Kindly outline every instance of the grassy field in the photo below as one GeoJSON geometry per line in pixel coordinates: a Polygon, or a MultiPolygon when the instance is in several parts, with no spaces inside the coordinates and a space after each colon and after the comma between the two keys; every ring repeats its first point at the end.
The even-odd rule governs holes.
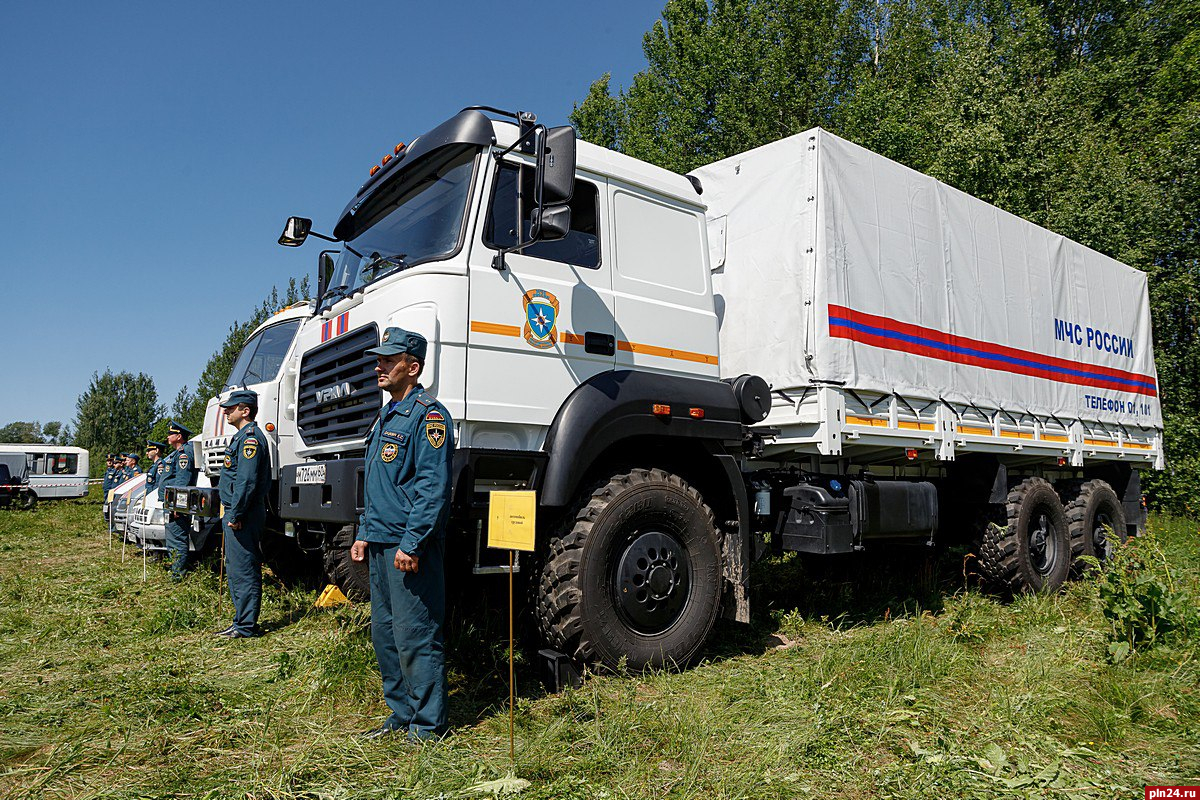
{"type": "Polygon", "coordinates": [[[517,764],[510,765],[502,647],[477,635],[499,615],[461,626],[452,647],[452,736],[418,748],[355,738],[385,717],[363,606],[314,610],[314,595],[267,582],[262,620],[271,633],[261,640],[216,641],[209,633],[227,625],[231,607],[206,568],[174,587],[154,564],[144,584],[141,558],[110,547],[95,502],[44,503],[35,513],[0,511],[0,798],[464,798],[516,794],[523,798],[865,798],[1002,797],[1141,798],[1143,784],[1200,784],[1200,642],[1194,614],[1200,591],[1200,541],[1193,521],[1155,517],[1143,546],[1147,568],[1102,598],[1095,581],[1077,582],[1060,595],[1002,602],[969,587],[950,556],[944,573],[932,575],[904,562],[857,562],[815,579],[796,561],[776,561],[759,567],[754,626],[721,625],[703,662],[686,672],[593,677],[579,689],[548,696],[526,678],[517,706],[517,764]],[[1152,594],[1162,611],[1158,638],[1124,658],[1102,608],[1119,615],[1152,594]]]}

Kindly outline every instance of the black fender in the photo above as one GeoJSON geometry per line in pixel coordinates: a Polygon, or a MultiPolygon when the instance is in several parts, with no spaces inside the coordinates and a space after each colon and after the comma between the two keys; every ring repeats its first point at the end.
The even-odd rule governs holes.
{"type": "MultiPolygon", "coordinates": [[[[562,404],[548,432],[544,448],[548,455],[541,491],[540,504],[550,507],[563,507],[572,500],[589,468],[601,454],[622,440],[646,436],[687,438],[740,444],[745,430],[733,390],[729,384],[713,379],[701,379],[629,370],[619,370],[596,375],[577,387],[562,404]],[[654,414],[655,405],[669,407],[669,413],[654,414]],[[692,409],[699,409],[703,416],[693,416],[692,409]]],[[[731,488],[735,495],[745,492],[736,482],[731,488]]]]}

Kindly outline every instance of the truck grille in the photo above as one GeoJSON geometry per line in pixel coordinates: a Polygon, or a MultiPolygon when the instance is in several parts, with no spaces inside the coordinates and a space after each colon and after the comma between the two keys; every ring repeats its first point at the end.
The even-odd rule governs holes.
{"type": "Polygon", "coordinates": [[[210,477],[218,477],[223,467],[224,451],[232,437],[227,436],[216,439],[209,439],[204,442],[204,472],[210,477]]]}
{"type": "Polygon", "coordinates": [[[312,445],[364,437],[381,407],[380,393],[376,387],[375,355],[364,355],[364,350],[378,345],[378,328],[373,323],[336,338],[306,354],[302,360],[299,385],[297,422],[300,434],[306,444],[312,445]]]}

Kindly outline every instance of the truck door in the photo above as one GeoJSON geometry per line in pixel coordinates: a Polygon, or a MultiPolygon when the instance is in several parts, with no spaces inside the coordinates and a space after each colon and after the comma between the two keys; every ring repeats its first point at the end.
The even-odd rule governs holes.
{"type": "MultiPolygon", "coordinates": [[[[561,403],[574,388],[594,375],[613,369],[616,349],[611,270],[605,256],[607,186],[603,178],[579,172],[571,202],[571,231],[562,241],[538,243],[505,257],[506,270],[496,270],[492,263],[497,248],[514,245],[519,228],[525,238],[529,234],[533,167],[516,161],[493,164],[486,189],[483,214],[471,249],[466,411],[468,420],[540,425],[550,425],[561,403]]],[[[528,445],[513,442],[514,450],[528,445]]]]}

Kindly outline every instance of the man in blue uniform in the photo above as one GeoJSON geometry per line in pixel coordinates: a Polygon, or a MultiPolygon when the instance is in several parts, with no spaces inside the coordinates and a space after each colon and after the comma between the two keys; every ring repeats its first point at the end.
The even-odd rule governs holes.
{"type": "MultiPolygon", "coordinates": [[[[183,487],[195,485],[198,467],[185,444],[192,434],[184,425],[172,420],[168,428],[167,444],[172,449],[162,461],[166,471],[161,471],[155,484],[160,497],[165,497],[165,489],[172,486],[183,487]]],[[[190,515],[177,513],[168,509],[168,521],[166,525],[166,545],[172,558],[170,568],[172,578],[177,581],[182,580],[190,564],[188,528],[191,522],[190,515]]]]}
{"type": "Polygon", "coordinates": [[[163,443],[155,441],[147,441],[146,454],[150,461],[146,471],[146,488],[147,494],[156,490],[156,487],[162,454],[166,448],[163,443]]]}
{"type": "Polygon", "coordinates": [[[138,465],[138,456],[134,453],[125,453],[123,456],[125,462],[119,483],[128,480],[142,473],[138,465]]]}
{"type": "Polygon", "coordinates": [[[108,492],[116,485],[115,481],[118,470],[116,466],[116,455],[109,453],[106,458],[106,469],[102,484],[102,500],[104,507],[103,511],[107,519],[108,492]]]}
{"type": "Polygon", "coordinates": [[[227,422],[238,429],[225,449],[219,487],[224,535],[224,558],[234,613],[233,624],[216,635],[234,639],[255,637],[262,634],[257,623],[261,604],[261,561],[260,540],[266,518],[266,494],[270,486],[270,465],[265,436],[255,423],[258,407],[258,396],[253,390],[236,390],[221,405],[227,422]]]}
{"type": "Polygon", "coordinates": [[[424,366],[428,343],[422,335],[393,327],[386,329],[380,346],[365,352],[377,356],[377,384],[392,397],[371,432],[366,450],[365,507],[351,555],[355,561],[370,560],[372,638],[382,678],[384,697],[392,713],[380,727],[364,734],[371,738],[404,731],[411,742],[440,736],[446,729],[446,689],[443,630],[445,599],[443,560],[444,532],[450,508],[453,428],[449,412],[417,382],[424,366]]]}

